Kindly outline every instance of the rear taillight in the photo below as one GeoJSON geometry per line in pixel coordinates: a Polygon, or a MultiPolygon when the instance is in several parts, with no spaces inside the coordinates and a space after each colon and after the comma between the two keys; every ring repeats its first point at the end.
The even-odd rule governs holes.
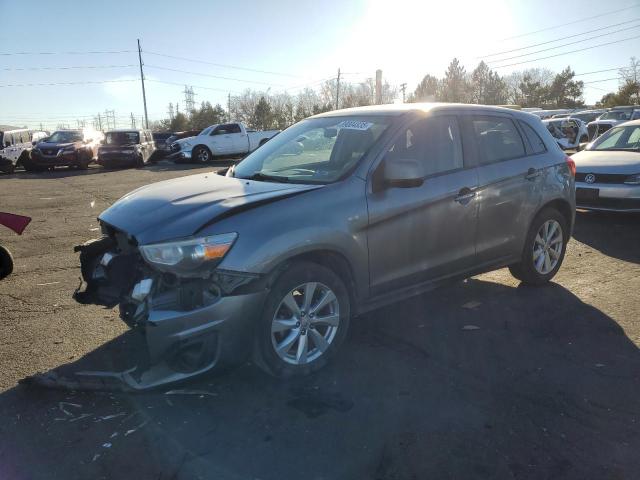
{"type": "Polygon", "coordinates": [[[573,159],[567,156],[566,158],[566,162],[568,166],[572,176],[575,177],[576,173],[576,167],[575,163],[573,159]]]}

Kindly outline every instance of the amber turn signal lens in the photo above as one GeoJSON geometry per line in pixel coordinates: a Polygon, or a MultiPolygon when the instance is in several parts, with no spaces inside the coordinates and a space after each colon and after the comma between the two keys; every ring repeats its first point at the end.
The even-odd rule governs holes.
{"type": "Polygon", "coordinates": [[[204,246],[204,257],[207,259],[215,259],[220,258],[224,256],[231,246],[231,244],[220,244],[216,245],[208,245],[204,246]]]}

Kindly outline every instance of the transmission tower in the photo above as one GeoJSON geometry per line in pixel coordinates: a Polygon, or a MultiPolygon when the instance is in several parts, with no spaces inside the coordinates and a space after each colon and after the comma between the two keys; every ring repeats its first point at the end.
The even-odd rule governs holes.
{"type": "Polygon", "coordinates": [[[174,110],[173,103],[170,102],[168,108],[168,112],[169,120],[172,121],[174,120],[174,110]]]}
{"type": "Polygon", "coordinates": [[[116,110],[105,110],[105,114],[106,122],[107,129],[113,128],[114,129],[116,128],[115,111],[116,110]]]}
{"type": "Polygon", "coordinates": [[[195,104],[193,88],[185,85],[185,88],[183,92],[185,96],[184,99],[187,115],[195,109],[195,104]]]}

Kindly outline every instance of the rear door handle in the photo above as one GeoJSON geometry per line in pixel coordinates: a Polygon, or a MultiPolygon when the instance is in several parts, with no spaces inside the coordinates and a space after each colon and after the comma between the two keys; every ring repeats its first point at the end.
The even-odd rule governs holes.
{"type": "Polygon", "coordinates": [[[461,189],[457,196],[456,196],[454,200],[459,203],[463,205],[467,204],[476,196],[476,192],[470,190],[470,189],[466,187],[462,189],[461,189]]]}
{"type": "Polygon", "coordinates": [[[537,170],[533,168],[529,168],[525,177],[528,180],[532,181],[536,179],[541,174],[540,170],[537,170]]]}

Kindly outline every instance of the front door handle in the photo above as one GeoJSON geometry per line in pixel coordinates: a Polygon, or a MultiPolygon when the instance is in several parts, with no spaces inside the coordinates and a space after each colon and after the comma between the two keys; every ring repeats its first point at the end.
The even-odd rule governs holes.
{"type": "Polygon", "coordinates": [[[461,189],[457,196],[456,196],[454,200],[462,205],[466,205],[467,204],[476,196],[476,192],[475,192],[470,189],[466,187],[462,189],[461,189]]]}
{"type": "Polygon", "coordinates": [[[533,168],[529,168],[525,177],[527,180],[532,181],[536,179],[541,174],[540,170],[537,170],[533,168]]]}

